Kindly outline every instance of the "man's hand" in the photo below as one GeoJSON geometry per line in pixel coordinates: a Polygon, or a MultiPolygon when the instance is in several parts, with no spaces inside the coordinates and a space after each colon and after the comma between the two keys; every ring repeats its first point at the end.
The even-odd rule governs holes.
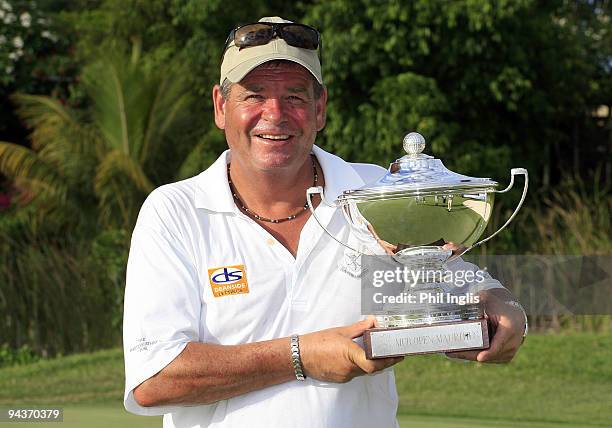
{"type": "Polygon", "coordinates": [[[448,249],[452,250],[452,255],[456,257],[462,255],[467,249],[468,248],[462,245],[456,244],[453,242],[448,242],[442,246],[442,249],[448,250],[448,249]]]}
{"type": "Polygon", "coordinates": [[[448,357],[482,362],[501,363],[506,363],[511,361],[521,345],[523,340],[523,334],[525,330],[525,318],[522,309],[506,302],[515,301],[515,298],[505,289],[500,288],[484,291],[480,293],[480,298],[484,306],[486,316],[490,325],[494,331],[494,335],[489,348],[484,350],[445,353],[448,357]]]}
{"type": "Polygon", "coordinates": [[[389,358],[370,360],[366,359],[365,351],[351,339],[361,336],[366,329],[374,327],[375,321],[371,318],[348,326],[324,330],[300,336],[300,352],[305,375],[319,380],[344,383],[356,377],[366,374],[371,374],[392,366],[403,359],[403,357],[389,358]]]}

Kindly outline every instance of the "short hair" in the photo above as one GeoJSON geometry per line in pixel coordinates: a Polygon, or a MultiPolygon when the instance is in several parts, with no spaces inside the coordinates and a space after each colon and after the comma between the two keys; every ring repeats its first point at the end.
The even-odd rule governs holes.
{"type": "MultiPolygon", "coordinates": [[[[324,90],[324,86],[310,73],[309,74],[313,83],[313,91],[315,99],[319,100],[324,90]]],[[[282,60],[277,60],[269,61],[257,67],[272,68],[276,68],[284,64],[290,63],[299,66],[301,66],[293,61],[282,60]]],[[[220,89],[221,94],[223,98],[227,100],[229,96],[233,83],[226,78],[223,82],[220,89]]]]}

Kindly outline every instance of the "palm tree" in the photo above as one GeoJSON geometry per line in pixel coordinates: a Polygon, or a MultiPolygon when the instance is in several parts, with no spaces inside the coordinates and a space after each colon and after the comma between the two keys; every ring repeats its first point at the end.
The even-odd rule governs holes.
{"type": "Polygon", "coordinates": [[[159,183],[160,171],[169,167],[159,164],[163,159],[158,153],[171,151],[179,138],[196,123],[191,105],[193,100],[179,69],[147,68],[139,58],[139,50],[136,46],[130,59],[116,57],[96,62],[85,69],[82,80],[89,107],[82,111],[73,109],[50,97],[18,94],[13,97],[18,106],[18,115],[31,130],[31,149],[7,142],[0,142],[0,172],[13,179],[21,191],[22,199],[26,199],[37,208],[31,211],[33,225],[49,221],[49,216],[55,215],[57,221],[73,222],[83,210],[95,209],[96,220],[107,226],[128,229],[133,225],[142,200],[159,183]]]}

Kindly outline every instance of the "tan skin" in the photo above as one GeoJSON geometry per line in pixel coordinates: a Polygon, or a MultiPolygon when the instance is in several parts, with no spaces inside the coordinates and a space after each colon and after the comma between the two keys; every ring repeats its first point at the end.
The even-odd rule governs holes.
{"type": "MultiPolygon", "coordinates": [[[[312,185],[312,168],[309,154],[317,134],[325,124],[326,92],[315,100],[310,73],[299,65],[287,63],[273,68],[261,66],[253,70],[239,83],[233,84],[228,100],[222,97],[219,86],[213,88],[213,99],[216,125],[225,132],[231,154],[231,178],[242,201],[253,211],[268,218],[283,218],[300,210],[304,203],[306,189],[312,185]]],[[[158,373],[134,389],[134,398],[143,406],[208,404],[284,382],[296,381],[290,358],[290,339],[286,337],[268,341],[229,346],[190,342],[182,353],[158,373]]],[[[372,318],[350,325],[300,335],[301,358],[306,376],[323,381],[343,383],[359,376],[378,372],[399,362],[402,358],[367,360],[364,351],[352,339],[361,336],[365,330],[374,326],[372,318]]],[[[492,323],[498,328],[490,349],[485,351],[448,354],[452,357],[493,362],[506,362],[512,358],[520,345],[524,325],[522,311],[502,302],[513,297],[505,289],[481,293],[492,323]]],[[[310,214],[306,211],[295,220],[277,224],[258,222],[295,256],[301,231],[310,214]]],[[[323,173],[318,165],[319,185],[324,183],[323,173]]]]}
{"type": "MultiPolygon", "coordinates": [[[[283,218],[301,211],[305,201],[305,190],[313,184],[312,166],[310,152],[317,134],[325,125],[326,92],[318,99],[314,98],[311,75],[300,65],[288,64],[271,68],[259,67],[248,74],[238,85],[233,85],[228,101],[222,97],[218,88],[212,89],[215,108],[215,121],[218,127],[225,130],[228,143],[231,150],[231,177],[241,201],[251,210],[266,218],[283,218]],[[267,139],[261,136],[289,137],[282,140],[267,139]]],[[[303,211],[297,219],[281,223],[258,222],[295,256],[301,231],[310,214],[303,211]]],[[[318,165],[319,186],[324,184],[324,177],[318,165]]]]}

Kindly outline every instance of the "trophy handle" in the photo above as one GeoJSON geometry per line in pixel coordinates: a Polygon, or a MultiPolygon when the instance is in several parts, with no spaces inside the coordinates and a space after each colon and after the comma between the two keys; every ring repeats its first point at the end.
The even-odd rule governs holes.
{"type": "Polygon", "coordinates": [[[329,236],[334,240],[343,246],[359,254],[363,254],[362,253],[336,238],[332,233],[330,233],[317,216],[315,212],[315,209],[312,203],[312,196],[316,194],[320,195],[322,203],[330,207],[337,208],[339,207],[335,204],[330,202],[326,199],[324,195],[324,191],[322,186],[318,186],[314,187],[307,188],[307,203],[309,207],[311,213],[314,218],[319,225],[325,232],[329,236]]]}
{"type": "Polygon", "coordinates": [[[498,230],[488,237],[474,244],[461,253],[461,255],[465,254],[472,249],[486,242],[498,234],[507,227],[514,218],[522,206],[526,197],[528,186],[529,179],[528,176],[528,171],[524,168],[511,168],[511,179],[509,185],[505,189],[501,190],[495,190],[494,193],[506,193],[513,187],[516,174],[517,175],[524,175],[524,186],[522,195],[518,204],[511,216],[508,219],[498,230]]]}

